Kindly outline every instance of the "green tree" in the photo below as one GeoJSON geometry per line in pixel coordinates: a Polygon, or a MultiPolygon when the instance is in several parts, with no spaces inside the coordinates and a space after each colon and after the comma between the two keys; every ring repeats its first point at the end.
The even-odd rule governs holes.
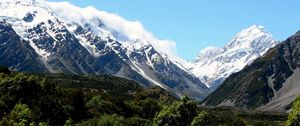
{"type": "Polygon", "coordinates": [[[0,66],[0,73],[2,73],[9,74],[10,72],[10,70],[6,67],[0,66]]]}
{"type": "Polygon", "coordinates": [[[151,98],[146,98],[146,99],[139,102],[138,101],[138,105],[139,105],[141,110],[140,111],[139,115],[143,118],[148,119],[153,119],[158,112],[162,109],[162,105],[156,100],[151,98]]]}
{"type": "MultiPolygon", "coordinates": [[[[106,115],[106,114],[102,116],[98,119],[90,119],[82,122],[78,124],[74,124],[77,126],[123,126],[125,123],[125,119],[122,117],[115,114],[111,115],[106,115]]],[[[65,126],[67,126],[71,124],[73,125],[75,125],[69,122],[67,122],[65,126]]]]}
{"type": "Polygon", "coordinates": [[[287,124],[285,125],[290,126],[299,126],[300,124],[300,97],[298,97],[293,103],[292,111],[290,112],[288,117],[287,124]]]}
{"type": "Polygon", "coordinates": [[[162,126],[165,125],[179,126],[183,125],[190,124],[193,119],[197,114],[197,103],[191,100],[190,100],[186,97],[185,97],[180,101],[172,102],[174,103],[170,106],[165,106],[158,114],[155,118],[154,121],[154,125],[162,126]]]}
{"type": "Polygon", "coordinates": [[[213,120],[211,119],[213,119],[211,115],[210,117],[210,114],[204,111],[203,111],[199,113],[198,116],[194,118],[191,124],[191,126],[207,126],[211,124],[213,120]]]}
{"type": "Polygon", "coordinates": [[[76,90],[73,95],[72,98],[72,105],[74,109],[73,114],[73,119],[74,117],[77,121],[78,120],[82,119],[87,116],[86,113],[85,103],[84,96],[83,92],[80,90],[76,90]]]}
{"type": "Polygon", "coordinates": [[[73,120],[72,119],[68,119],[68,121],[67,119],[64,125],[65,126],[73,126],[74,124],[73,120]]]}
{"type": "Polygon", "coordinates": [[[98,123],[99,126],[122,126],[123,122],[124,124],[125,119],[123,117],[119,116],[118,117],[115,113],[114,115],[106,115],[102,116],[98,123]]]}
{"type": "Polygon", "coordinates": [[[90,114],[94,116],[100,116],[102,114],[107,113],[105,114],[110,114],[114,113],[116,109],[114,104],[109,101],[103,99],[98,95],[97,95],[93,97],[86,103],[85,107],[86,106],[90,114]]]}
{"type": "Polygon", "coordinates": [[[16,126],[27,126],[31,123],[32,119],[32,113],[31,111],[26,104],[16,104],[15,106],[9,114],[8,118],[6,118],[2,119],[1,124],[1,125],[16,126]]]}

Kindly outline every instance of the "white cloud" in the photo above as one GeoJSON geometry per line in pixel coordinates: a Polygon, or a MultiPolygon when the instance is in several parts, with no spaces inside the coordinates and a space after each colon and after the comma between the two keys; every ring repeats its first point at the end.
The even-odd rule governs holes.
{"type": "MultiPolygon", "coordinates": [[[[148,42],[157,50],[165,55],[168,55],[172,60],[176,60],[178,62],[182,62],[183,60],[177,56],[176,49],[176,44],[174,41],[168,40],[162,40],[157,38],[151,33],[147,31],[139,21],[129,21],[123,18],[116,14],[110,13],[104,11],[100,11],[91,6],[89,6],[85,8],[81,8],[71,4],[67,2],[47,2],[51,9],[55,11],[57,16],[58,16],[65,21],[69,23],[81,23],[81,25],[87,24],[92,25],[92,28],[97,28],[98,23],[96,19],[100,19],[105,25],[109,31],[113,31],[117,33],[118,33],[118,38],[120,34],[121,35],[121,39],[125,39],[127,41],[135,41],[136,39],[140,39],[144,40],[148,42]]],[[[92,29],[96,32],[97,32],[97,29],[92,29]]]]}

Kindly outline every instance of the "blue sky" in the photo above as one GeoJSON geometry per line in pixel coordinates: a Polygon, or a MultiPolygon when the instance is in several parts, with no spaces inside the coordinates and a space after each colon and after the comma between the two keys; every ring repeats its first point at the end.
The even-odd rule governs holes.
{"type": "Polygon", "coordinates": [[[243,29],[255,24],[265,26],[268,32],[272,34],[277,40],[284,40],[291,35],[300,29],[300,0],[225,0],[184,0],[152,0],[148,1],[144,0],[48,0],[51,1],[66,1],[81,7],[92,6],[100,10],[106,11],[111,13],[115,13],[128,20],[133,21],[139,20],[148,31],[152,32],[155,36],[161,39],[169,39],[175,41],[178,55],[183,58],[189,60],[195,58],[200,50],[208,46],[217,46],[221,47],[227,43],[237,33],[243,29]]]}

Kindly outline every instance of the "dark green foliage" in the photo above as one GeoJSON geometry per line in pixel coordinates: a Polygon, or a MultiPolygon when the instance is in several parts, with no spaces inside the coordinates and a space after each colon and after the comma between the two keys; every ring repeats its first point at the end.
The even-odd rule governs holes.
{"type": "Polygon", "coordinates": [[[213,123],[213,119],[212,115],[211,115],[208,113],[204,111],[202,112],[200,112],[197,117],[194,118],[192,122],[191,126],[207,126],[213,123]]]}
{"type": "Polygon", "coordinates": [[[9,125],[13,126],[11,125],[21,126],[25,126],[30,124],[32,120],[32,113],[31,111],[26,104],[16,104],[14,108],[11,111],[7,117],[3,118],[3,119],[0,124],[3,125],[9,125]]]}
{"type": "Polygon", "coordinates": [[[47,78],[47,82],[50,83],[54,83],[63,84],[63,86],[75,88],[82,88],[97,89],[101,90],[105,93],[112,95],[123,95],[131,91],[141,91],[143,88],[137,83],[133,81],[117,77],[110,76],[106,75],[98,76],[82,76],[74,75],[54,74],[46,74],[42,76],[46,78],[47,78]]]}
{"type": "Polygon", "coordinates": [[[293,103],[292,111],[289,113],[288,120],[286,125],[289,126],[299,126],[300,124],[300,97],[298,97],[293,103]]]}
{"type": "Polygon", "coordinates": [[[157,102],[155,101],[157,100],[150,98],[148,98],[146,99],[136,103],[137,104],[140,106],[139,111],[140,111],[140,115],[142,118],[149,119],[153,119],[157,113],[158,112],[161,110],[163,105],[161,103],[157,102]]]}
{"type": "Polygon", "coordinates": [[[86,107],[85,106],[85,99],[84,99],[85,97],[82,91],[80,90],[78,90],[74,92],[75,93],[71,95],[74,95],[70,97],[72,98],[71,102],[71,106],[73,106],[74,111],[70,114],[75,115],[72,117],[76,120],[79,120],[84,118],[87,117],[86,111],[87,111],[86,107]]]}
{"type": "Polygon", "coordinates": [[[145,89],[132,81],[120,78],[108,76],[82,76],[55,74],[46,74],[38,75],[18,73],[0,73],[0,114],[1,124],[6,125],[11,125],[14,123],[26,123],[25,125],[33,124],[36,125],[64,125],[65,123],[82,125],[89,124],[105,125],[112,123],[113,125],[124,124],[132,126],[135,125],[144,125],[149,124],[156,114],[161,110],[162,106],[175,99],[165,91],[155,87],[156,88],[145,89]],[[23,107],[22,109],[29,112],[28,117],[24,117],[23,122],[14,116],[15,111],[21,112],[19,106],[23,107]],[[155,99],[168,99],[166,103],[155,99]],[[146,93],[139,93],[141,92],[148,92],[146,93]]]}
{"type": "Polygon", "coordinates": [[[157,99],[162,102],[165,103],[171,103],[175,100],[177,99],[170,94],[170,93],[159,87],[154,87],[146,90],[143,90],[138,92],[134,95],[137,100],[139,99],[143,100],[148,98],[152,98],[157,99]]]}
{"type": "Polygon", "coordinates": [[[74,126],[72,125],[81,126],[148,126],[150,125],[150,121],[137,117],[125,118],[121,116],[119,116],[115,114],[111,115],[104,115],[99,118],[90,119],[85,121],[79,122],[81,123],[75,123],[71,121],[73,120],[68,120],[65,125],[66,126],[74,126]]]}
{"type": "Polygon", "coordinates": [[[235,126],[249,126],[247,125],[256,126],[279,126],[283,125],[287,118],[286,114],[282,113],[261,112],[254,110],[246,110],[234,108],[222,107],[221,108],[217,107],[218,108],[200,108],[200,110],[199,115],[195,117],[192,123],[197,123],[197,125],[214,126],[218,125],[235,126]]]}
{"type": "Polygon", "coordinates": [[[6,67],[0,66],[0,73],[2,73],[9,74],[10,72],[10,70],[6,67]]]}
{"type": "Polygon", "coordinates": [[[109,114],[113,114],[113,113],[117,112],[117,106],[109,101],[107,101],[101,98],[102,97],[98,95],[93,97],[86,103],[86,106],[90,115],[93,116],[100,116],[100,115],[105,113],[109,114]]]}
{"type": "Polygon", "coordinates": [[[197,114],[197,103],[193,101],[187,99],[187,97],[185,97],[180,101],[175,102],[170,106],[165,106],[158,114],[155,118],[154,121],[155,125],[162,126],[166,125],[179,126],[190,124],[193,119],[197,114]]]}
{"type": "Polygon", "coordinates": [[[101,119],[93,119],[82,122],[76,125],[85,126],[121,126],[125,121],[124,117],[120,117],[120,116],[113,114],[115,115],[104,115],[99,118],[101,119]]]}
{"type": "Polygon", "coordinates": [[[12,72],[8,74],[4,73],[0,73],[0,125],[7,126],[20,125],[55,126],[59,125],[72,126],[132,126],[168,125],[172,126],[193,125],[236,125],[241,126],[245,124],[256,125],[262,125],[269,124],[276,125],[279,123],[273,123],[269,120],[277,120],[281,121],[285,117],[271,118],[262,118],[269,116],[254,114],[253,116],[248,114],[239,114],[242,112],[234,112],[230,109],[205,109],[201,108],[198,103],[185,97],[180,100],[177,100],[164,90],[158,87],[149,88],[145,89],[132,81],[110,76],[85,76],[54,74],[47,74],[37,75],[12,72]],[[257,121],[256,116],[262,119],[257,121]]]}

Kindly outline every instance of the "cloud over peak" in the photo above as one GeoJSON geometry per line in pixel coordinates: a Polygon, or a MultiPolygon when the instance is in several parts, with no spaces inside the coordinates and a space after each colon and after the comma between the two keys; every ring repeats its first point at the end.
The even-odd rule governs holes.
{"type": "Polygon", "coordinates": [[[60,19],[67,23],[77,23],[83,26],[87,24],[90,26],[95,33],[99,32],[99,28],[100,29],[106,28],[105,29],[112,32],[115,38],[122,42],[133,42],[138,39],[147,43],[149,43],[158,51],[174,60],[180,59],[176,53],[176,42],[169,40],[164,40],[156,38],[153,34],[145,29],[141,22],[137,21],[129,21],[116,14],[103,11],[97,9],[91,6],[85,7],[86,8],[81,8],[67,2],[47,2],[47,3],[60,19]],[[105,27],[99,27],[99,23],[103,23],[105,27]]]}

